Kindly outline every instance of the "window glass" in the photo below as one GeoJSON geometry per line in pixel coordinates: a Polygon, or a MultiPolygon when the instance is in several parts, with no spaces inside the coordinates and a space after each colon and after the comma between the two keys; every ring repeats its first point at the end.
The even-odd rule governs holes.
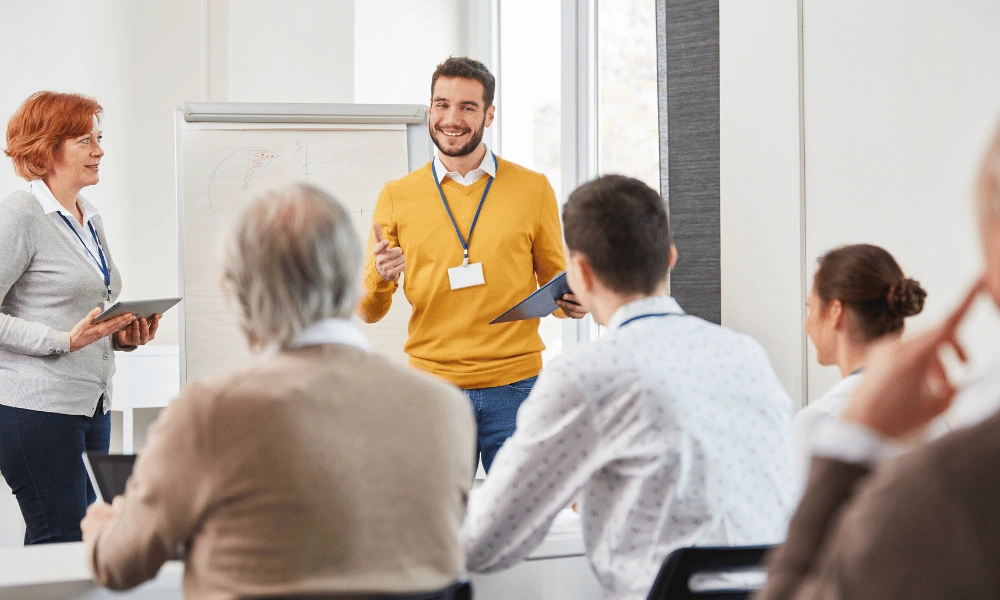
{"type": "MultiPolygon", "coordinates": [[[[507,159],[546,175],[560,203],[564,200],[561,188],[561,114],[561,83],[560,2],[553,0],[499,0],[499,66],[497,112],[501,155],[507,159]]],[[[562,333],[561,320],[549,316],[541,321],[540,333],[546,348],[542,358],[545,362],[562,350],[562,333]]]]}
{"type": "Polygon", "coordinates": [[[598,134],[598,169],[601,174],[618,173],[638,178],[659,191],[659,145],[655,0],[597,0],[598,134]]]}

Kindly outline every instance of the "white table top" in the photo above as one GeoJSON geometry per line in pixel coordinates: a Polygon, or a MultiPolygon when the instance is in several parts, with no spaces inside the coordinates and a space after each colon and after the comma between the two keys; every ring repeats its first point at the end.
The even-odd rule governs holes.
{"type": "MultiPolygon", "coordinates": [[[[92,581],[84,559],[84,546],[81,542],[0,549],[0,598],[86,598],[91,599],[112,597],[109,592],[101,591],[92,581]]],[[[560,513],[542,544],[528,557],[529,561],[578,557],[583,561],[584,550],[579,515],[567,510],[560,513]]],[[[162,568],[156,579],[124,597],[164,597],[163,590],[174,589],[179,594],[184,565],[179,561],[171,561],[162,568]]]]}
{"type": "Polygon", "coordinates": [[[92,581],[84,559],[84,543],[76,542],[0,549],[0,598],[15,598],[21,600],[39,600],[76,598],[92,600],[116,598],[182,598],[181,581],[183,574],[183,563],[172,560],[161,569],[156,579],[137,588],[133,592],[124,594],[111,592],[100,588],[92,581]]]}

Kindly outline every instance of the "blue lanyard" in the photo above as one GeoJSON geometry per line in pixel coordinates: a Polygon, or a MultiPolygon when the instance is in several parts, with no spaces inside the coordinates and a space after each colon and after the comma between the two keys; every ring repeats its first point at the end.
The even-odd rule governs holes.
{"type": "Polygon", "coordinates": [[[642,314],[628,319],[621,323],[618,327],[622,328],[631,323],[638,320],[648,318],[655,317],[678,316],[683,316],[687,313],[656,313],[642,314]]]}
{"type": "Polygon", "coordinates": [[[864,371],[864,367],[861,367],[850,373],[850,376],[860,374],[864,371]]]}
{"type": "MultiPolygon", "coordinates": [[[[493,182],[494,177],[490,176],[471,225],[468,238],[463,237],[443,192],[439,179],[436,173],[436,168],[432,160],[432,171],[436,185],[443,203],[454,227],[464,251],[463,266],[467,266],[469,258],[469,246],[473,232],[479,217],[480,212],[493,182]]],[[[495,166],[498,170],[498,161],[496,155],[493,155],[495,166]]]]}
{"type": "Polygon", "coordinates": [[[88,221],[88,225],[98,250],[100,260],[97,259],[86,245],[79,233],[66,216],[59,212],[59,215],[67,225],[74,233],[84,247],[84,248],[101,270],[107,288],[108,300],[110,300],[112,295],[111,284],[110,271],[107,265],[105,257],[95,230],[91,221],[88,221]]]}

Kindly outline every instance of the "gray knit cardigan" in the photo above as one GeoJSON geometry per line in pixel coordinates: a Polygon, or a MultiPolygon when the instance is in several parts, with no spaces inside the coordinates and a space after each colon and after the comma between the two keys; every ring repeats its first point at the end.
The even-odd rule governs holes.
{"type": "MultiPolygon", "coordinates": [[[[113,375],[115,371],[113,336],[100,340],[74,352],[69,351],[70,329],[96,307],[101,306],[106,298],[106,288],[100,275],[44,211],[36,197],[21,190],[0,201],[0,362],[0,404],[20,408],[73,415],[92,416],[102,396],[106,396],[105,411],[110,409],[113,375]]],[[[112,301],[121,293],[121,277],[112,259],[100,216],[95,216],[92,221],[111,272],[112,301]]]]}

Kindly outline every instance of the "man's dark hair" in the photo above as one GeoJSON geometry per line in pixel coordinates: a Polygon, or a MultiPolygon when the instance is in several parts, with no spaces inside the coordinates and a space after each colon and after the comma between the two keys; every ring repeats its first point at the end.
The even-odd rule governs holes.
{"type": "Polygon", "coordinates": [[[439,77],[447,77],[471,79],[480,82],[484,88],[484,109],[493,105],[496,84],[495,78],[482,62],[466,57],[450,57],[437,66],[432,76],[431,95],[433,99],[434,87],[439,77]]]}
{"type": "Polygon", "coordinates": [[[665,204],[658,193],[640,180],[619,175],[606,175],[582,185],[571,194],[563,210],[564,234],[569,251],[581,253],[587,260],[603,284],[619,293],[633,293],[652,294],[666,279],[669,269],[671,242],[670,228],[665,204]]]}

